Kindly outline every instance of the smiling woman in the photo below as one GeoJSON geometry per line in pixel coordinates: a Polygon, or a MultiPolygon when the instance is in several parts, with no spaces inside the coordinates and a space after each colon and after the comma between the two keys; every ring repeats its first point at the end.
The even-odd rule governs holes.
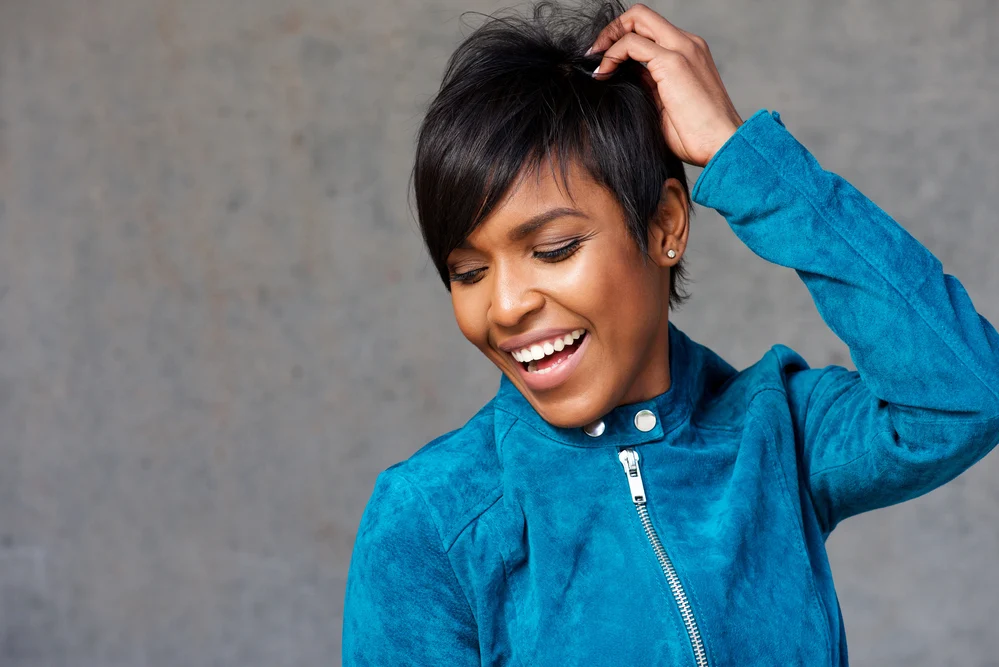
{"type": "Polygon", "coordinates": [[[493,17],[456,50],[420,131],[413,178],[423,239],[451,297],[458,328],[502,373],[496,396],[467,422],[380,474],[359,528],[348,575],[343,634],[344,665],[847,665],[845,632],[824,541],[845,518],[922,495],[959,475],[999,442],[999,332],[977,313],[964,288],[923,245],[843,178],[822,169],[775,113],[761,109],[743,123],[731,102],[705,42],[642,5],[590,4],[572,11],[541,2],[529,18],[493,17]],[[735,234],[763,259],[797,270],[827,325],[848,345],[858,371],[836,366],[812,369],[795,351],[777,343],[754,365],[740,371],[669,323],[669,312],[687,298],[681,284],[693,202],[719,210],[735,234]],[[682,162],[705,167],[689,191],[682,162]]]}
{"type": "Polygon", "coordinates": [[[568,168],[542,167],[514,182],[481,223],[446,258],[456,322],[464,335],[501,369],[548,423],[563,427],[579,427],[623,403],[631,403],[665,392],[669,386],[667,309],[674,267],[687,239],[689,201],[684,183],[671,176],[655,190],[662,203],[641,229],[644,251],[631,234],[624,209],[611,190],[594,179],[578,162],[568,168]],[[558,341],[569,346],[556,350],[558,341]]]}
{"type": "Polygon", "coordinates": [[[563,427],[579,426],[619,405],[662,393],[669,387],[667,311],[685,301],[683,254],[692,207],[683,164],[667,144],[648,71],[634,60],[620,64],[612,82],[597,81],[591,74],[601,57],[579,54],[621,10],[610,3],[578,14],[560,15],[557,5],[538,4],[530,21],[510,17],[484,25],[456,51],[420,131],[413,175],[420,223],[429,252],[451,293],[456,319],[463,334],[504,372],[548,422],[563,427]],[[563,351],[545,364],[544,343],[550,339],[578,329],[587,334],[575,353],[563,351]],[[532,350],[540,363],[523,365],[509,353],[515,348],[532,350]]]}

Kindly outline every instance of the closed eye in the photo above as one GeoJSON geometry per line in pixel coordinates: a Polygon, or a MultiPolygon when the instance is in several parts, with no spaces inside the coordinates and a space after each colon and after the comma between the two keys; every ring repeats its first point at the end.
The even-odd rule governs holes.
{"type": "Polygon", "coordinates": [[[480,275],[484,268],[478,268],[466,272],[458,273],[452,272],[449,277],[450,281],[466,284],[472,284],[477,281],[475,278],[480,275]]]}
{"type": "Polygon", "coordinates": [[[535,251],[534,256],[545,261],[556,262],[566,258],[575,252],[581,246],[582,239],[577,238],[562,246],[553,250],[547,251],[535,251]]]}
{"type": "MultiPolygon", "coordinates": [[[[560,247],[550,250],[537,250],[532,253],[534,257],[543,261],[551,263],[556,263],[564,260],[574,254],[589,237],[589,236],[577,238],[572,240],[560,247]]],[[[463,284],[473,284],[479,280],[486,267],[482,267],[459,273],[451,272],[449,276],[450,281],[463,284]]]]}

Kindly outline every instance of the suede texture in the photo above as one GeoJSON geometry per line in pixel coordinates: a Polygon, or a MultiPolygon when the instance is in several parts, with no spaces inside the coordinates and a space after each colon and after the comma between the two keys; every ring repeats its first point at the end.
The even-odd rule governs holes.
{"type": "Polygon", "coordinates": [[[708,163],[692,189],[693,201],[718,210],[752,251],[773,263],[794,268],[809,290],[824,321],[849,347],[856,371],[834,366],[813,369],[789,347],[776,344],[756,363],[741,372],[670,324],[671,389],[650,401],[614,408],[600,437],[547,424],[504,376],[495,397],[461,428],[442,436],[379,475],[357,535],[347,581],[343,631],[343,663],[348,667],[367,665],[695,665],[694,651],[673,596],[636,512],[618,453],[624,446],[637,449],[651,519],[688,598],[711,665],[847,665],[848,657],[844,627],[824,544],[837,523],[855,514],[917,497],[954,478],[989,452],[999,439],[999,334],[976,310],[963,287],[924,246],[844,179],[824,169],[788,131],[777,113],[762,109],[745,122],[708,163]],[[632,419],[643,408],[658,415],[654,429],[641,433],[632,419]]]}

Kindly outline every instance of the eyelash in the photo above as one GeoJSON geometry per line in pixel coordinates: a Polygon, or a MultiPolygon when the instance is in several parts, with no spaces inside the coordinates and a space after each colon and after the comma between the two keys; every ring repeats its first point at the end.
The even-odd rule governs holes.
{"type": "MultiPolygon", "coordinates": [[[[550,263],[556,263],[566,259],[577,251],[583,240],[582,238],[577,238],[556,249],[549,251],[535,251],[533,255],[537,258],[550,263]]],[[[480,268],[462,273],[451,273],[450,278],[451,281],[465,284],[473,284],[478,281],[472,279],[483,272],[484,268],[480,268]]]]}
{"type": "Polygon", "coordinates": [[[579,247],[581,240],[577,238],[560,247],[550,251],[535,251],[534,256],[545,261],[556,262],[569,256],[579,247]]]}

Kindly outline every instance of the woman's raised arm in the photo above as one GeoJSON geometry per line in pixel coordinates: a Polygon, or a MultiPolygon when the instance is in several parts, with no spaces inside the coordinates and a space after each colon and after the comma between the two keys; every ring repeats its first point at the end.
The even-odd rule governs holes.
{"type": "Polygon", "coordinates": [[[758,255],[774,263],[795,269],[810,291],[821,317],[848,347],[858,371],[835,366],[811,370],[802,358],[784,345],[774,346],[784,368],[785,388],[792,413],[801,462],[820,523],[827,534],[846,516],[914,498],[952,479],[988,453],[999,440],[999,333],[978,313],[960,282],[943,271],[939,260],[886,213],[840,176],[822,169],[813,156],[786,129],[778,114],[760,110],[740,127],[700,174],[691,194],[695,202],[719,210],[738,237],[758,255]]]}

